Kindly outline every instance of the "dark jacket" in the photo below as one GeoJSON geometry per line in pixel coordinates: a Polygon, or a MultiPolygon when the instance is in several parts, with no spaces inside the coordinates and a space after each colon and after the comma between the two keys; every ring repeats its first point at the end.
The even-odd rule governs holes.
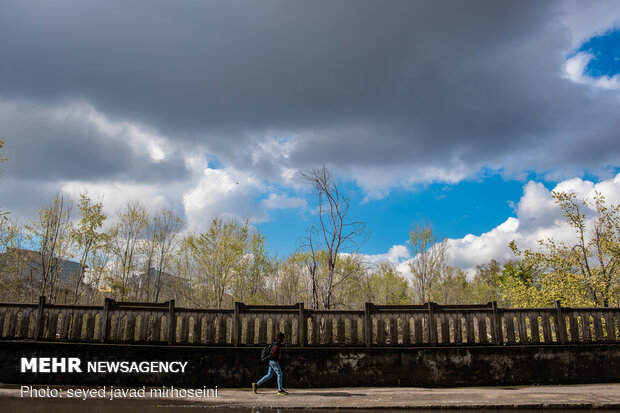
{"type": "Polygon", "coordinates": [[[270,359],[271,360],[279,362],[281,358],[282,354],[282,343],[278,341],[276,341],[272,349],[270,359]]]}

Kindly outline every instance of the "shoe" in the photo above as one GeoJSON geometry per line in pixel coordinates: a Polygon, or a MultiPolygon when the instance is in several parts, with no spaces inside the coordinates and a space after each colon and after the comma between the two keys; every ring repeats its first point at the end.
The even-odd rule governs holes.
{"type": "Polygon", "coordinates": [[[257,390],[258,388],[257,383],[254,383],[253,381],[252,386],[252,390],[255,391],[253,392],[257,394],[257,390]]]}
{"type": "Polygon", "coordinates": [[[288,392],[284,390],[280,390],[279,392],[278,390],[278,395],[286,395],[290,394],[288,392]]]}

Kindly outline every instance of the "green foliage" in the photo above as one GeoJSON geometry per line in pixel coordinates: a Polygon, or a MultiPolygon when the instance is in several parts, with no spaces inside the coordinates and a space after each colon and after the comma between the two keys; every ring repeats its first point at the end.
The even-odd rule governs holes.
{"type": "Polygon", "coordinates": [[[430,300],[442,304],[468,304],[485,303],[493,301],[501,301],[501,297],[499,292],[498,277],[499,265],[496,261],[492,261],[488,264],[478,266],[475,275],[471,278],[461,269],[457,267],[448,266],[443,273],[435,282],[430,292],[430,300]]]}
{"type": "Polygon", "coordinates": [[[132,292],[128,283],[129,277],[135,273],[139,268],[138,251],[140,240],[143,239],[145,230],[149,222],[149,211],[141,202],[134,200],[126,203],[124,207],[116,212],[117,221],[110,231],[110,236],[112,240],[112,248],[117,259],[116,272],[107,276],[106,281],[117,297],[123,300],[127,299],[132,292]]]}
{"type": "Polygon", "coordinates": [[[485,303],[495,301],[501,306],[507,306],[506,302],[502,298],[500,290],[500,278],[502,267],[499,262],[495,260],[491,260],[489,263],[477,266],[475,274],[472,281],[472,297],[471,299],[472,303],[485,303]]]}
{"type": "Polygon", "coordinates": [[[409,246],[412,260],[408,263],[413,277],[414,297],[418,303],[431,301],[431,293],[437,280],[445,275],[447,257],[446,259],[447,247],[446,240],[439,241],[430,223],[419,224],[409,232],[409,246]]]}
{"type": "Polygon", "coordinates": [[[307,253],[297,252],[280,262],[272,276],[267,279],[267,299],[262,303],[267,303],[289,305],[294,304],[299,302],[310,303],[312,298],[311,287],[311,282],[306,271],[305,261],[307,257],[307,253]]]}
{"type": "Polygon", "coordinates": [[[465,272],[459,268],[453,267],[447,267],[446,270],[436,281],[429,292],[429,300],[441,304],[467,304],[472,303],[473,291],[473,286],[468,280],[465,272]]]}
{"type": "Polygon", "coordinates": [[[151,247],[149,256],[145,268],[145,274],[147,275],[146,292],[146,297],[147,301],[151,299],[151,289],[150,280],[151,268],[154,267],[156,272],[157,277],[154,284],[154,301],[159,301],[160,292],[167,287],[163,284],[162,275],[171,263],[171,256],[176,244],[180,229],[183,225],[182,219],[174,214],[171,208],[163,208],[155,213],[151,221],[152,232],[150,242],[151,247]]]}
{"type": "Polygon", "coordinates": [[[217,308],[230,307],[234,301],[243,299],[253,302],[259,302],[264,295],[263,287],[265,282],[264,278],[272,269],[264,250],[264,238],[259,234],[250,235],[250,228],[247,218],[242,225],[232,220],[225,221],[220,218],[215,218],[211,222],[207,231],[201,234],[186,236],[183,247],[188,249],[189,255],[194,272],[193,284],[202,302],[217,308]]]}
{"type": "MultiPolygon", "coordinates": [[[[340,257],[335,268],[331,301],[331,308],[359,308],[363,307],[365,301],[362,299],[363,283],[368,270],[364,264],[362,256],[355,254],[347,254],[340,257]]],[[[319,285],[323,285],[320,289],[320,302],[323,303],[323,308],[328,308],[326,304],[326,298],[327,270],[323,260],[322,264],[319,268],[319,285]]]]}
{"type": "Polygon", "coordinates": [[[553,197],[562,210],[569,226],[575,231],[575,242],[568,244],[551,239],[539,240],[540,249],[520,251],[513,241],[510,245],[513,251],[522,260],[517,265],[510,263],[505,266],[502,273],[501,284],[502,295],[515,306],[525,307],[532,306],[548,306],[558,299],[566,306],[606,306],[620,298],[620,207],[607,204],[603,196],[597,193],[593,200],[577,200],[574,193],[553,193],[553,197]],[[589,219],[585,213],[589,210],[594,210],[596,214],[589,219]]]}
{"type": "Polygon", "coordinates": [[[7,161],[7,159],[3,150],[5,143],[3,138],[0,138],[0,163],[7,161]]]}
{"type": "MultiPolygon", "coordinates": [[[[3,149],[5,144],[4,139],[0,138],[0,163],[3,163],[7,161],[7,159],[5,156],[3,149]]],[[[3,211],[0,206],[0,220],[4,220],[8,219],[8,212],[4,211],[3,211]]]]}
{"type": "Polygon", "coordinates": [[[369,276],[367,286],[367,297],[366,301],[381,305],[402,305],[411,303],[410,289],[407,280],[401,276],[395,267],[391,264],[387,262],[381,262],[378,266],[369,276]]]}
{"type": "Polygon", "coordinates": [[[267,302],[268,296],[266,285],[267,278],[271,277],[276,270],[276,265],[268,256],[265,250],[265,237],[259,233],[255,233],[251,235],[249,242],[245,246],[246,249],[240,271],[233,284],[233,293],[235,301],[241,301],[250,304],[258,304],[267,302]]]}
{"type": "Polygon", "coordinates": [[[38,291],[34,290],[33,285],[26,284],[16,275],[25,273],[27,269],[24,253],[22,249],[25,235],[23,227],[11,219],[0,219],[0,301],[11,302],[35,301],[37,296],[38,291]]]}
{"type": "Polygon", "coordinates": [[[36,274],[39,278],[36,282],[40,295],[46,295],[51,302],[57,302],[61,296],[61,288],[65,298],[68,292],[65,286],[60,284],[59,276],[62,270],[62,265],[60,259],[69,256],[71,244],[70,236],[73,226],[71,222],[72,202],[57,194],[49,205],[40,209],[38,219],[27,226],[28,236],[38,247],[39,253],[40,274],[36,274]]]}
{"type": "MultiPolygon", "coordinates": [[[[101,231],[106,217],[102,212],[103,202],[93,203],[87,193],[82,193],[78,204],[80,220],[77,225],[71,228],[70,235],[77,253],[79,261],[79,270],[75,278],[74,303],[78,303],[82,295],[86,290],[88,286],[84,284],[85,271],[88,266],[96,274],[100,273],[98,267],[101,263],[101,259],[100,255],[101,251],[109,242],[109,235],[101,231]]],[[[92,281],[99,281],[95,277],[92,281]]]]}

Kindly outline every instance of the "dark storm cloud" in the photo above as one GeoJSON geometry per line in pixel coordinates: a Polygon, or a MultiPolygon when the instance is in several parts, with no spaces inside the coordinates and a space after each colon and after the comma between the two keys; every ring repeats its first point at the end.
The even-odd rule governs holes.
{"type": "MultiPolygon", "coordinates": [[[[345,170],[413,165],[451,169],[457,160],[476,170],[483,166],[545,170],[556,165],[598,168],[616,160],[620,150],[610,137],[617,128],[618,99],[614,92],[595,93],[560,76],[571,46],[570,31],[562,25],[560,4],[553,2],[473,1],[464,2],[358,1],[170,2],[166,1],[90,2],[76,1],[55,2],[4,1],[0,15],[0,96],[9,99],[30,99],[49,106],[66,99],[85,99],[112,119],[130,119],[156,128],[160,133],[188,143],[201,142],[226,163],[273,178],[281,159],[269,152],[255,153],[257,143],[270,134],[292,136],[293,148],[284,162],[298,169],[324,160],[345,170]],[[584,155],[582,148],[586,139],[596,144],[584,155]]],[[[64,160],[69,152],[119,153],[103,139],[82,146],[73,144],[85,133],[78,129],[61,136],[52,133],[47,139],[61,142],[50,152],[64,160]]],[[[116,158],[103,155],[87,174],[133,174],[132,161],[122,154],[116,158]]],[[[63,176],[83,173],[84,165],[68,165],[55,171],[63,176]]],[[[33,150],[34,160],[44,155],[33,150]]],[[[42,173],[36,166],[29,173],[42,173]]]]}
{"type": "Polygon", "coordinates": [[[112,179],[133,179],[143,181],[157,181],[164,176],[171,180],[184,178],[187,174],[181,158],[175,153],[168,153],[167,160],[155,161],[137,145],[131,146],[131,133],[119,128],[107,131],[92,120],[92,109],[78,105],[66,106],[52,110],[30,103],[8,104],[0,101],[0,121],[5,139],[5,150],[10,156],[10,161],[3,166],[3,170],[10,176],[51,182],[76,180],[93,181],[112,179]]]}

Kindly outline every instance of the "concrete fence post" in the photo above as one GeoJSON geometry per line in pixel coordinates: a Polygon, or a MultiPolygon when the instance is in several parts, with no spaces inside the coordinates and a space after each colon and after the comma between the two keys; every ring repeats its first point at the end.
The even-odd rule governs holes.
{"type": "Polygon", "coordinates": [[[175,304],[175,299],[169,300],[168,317],[168,345],[172,345],[175,343],[176,335],[176,327],[175,304]]]}
{"type": "Polygon", "coordinates": [[[567,333],[566,329],[566,325],[562,311],[560,301],[556,299],[555,303],[557,318],[557,334],[558,332],[557,338],[558,342],[563,344],[566,343],[567,333]]]}
{"type": "Polygon", "coordinates": [[[101,317],[101,342],[106,343],[108,339],[108,331],[109,315],[109,311],[113,301],[109,298],[105,298],[103,310],[103,313],[101,317]]]}
{"type": "Polygon", "coordinates": [[[297,304],[299,310],[298,315],[298,346],[305,346],[307,343],[307,322],[305,314],[304,302],[297,304]]]}
{"type": "Polygon", "coordinates": [[[44,308],[46,300],[46,296],[39,296],[39,302],[37,310],[37,314],[34,335],[34,340],[36,341],[40,340],[43,332],[44,324],[44,308]]]}
{"type": "Polygon", "coordinates": [[[363,330],[364,342],[366,347],[370,347],[372,344],[372,317],[371,313],[373,304],[367,302],[365,304],[363,324],[363,330]]]}
{"type": "Polygon", "coordinates": [[[438,340],[437,333],[437,326],[435,316],[435,303],[429,301],[428,305],[429,319],[429,343],[432,345],[436,345],[438,340]]]}
{"type": "Polygon", "coordinates": [[[232,342],[233,346],[239,346],[241,338],[241,325],[240,312],[243,304],[240,302],[234,302],[234,309],[232,323],[232,342]]]}
{"type": "Polygon", "coordinates": [[[503,341],[502,329],[501,324],[501,318],[499,314],[496,301],[491,302],[491,307],[493,311],[492,316],[493,325],[495,342],[496,345],[501,345],[503,341]]]}

